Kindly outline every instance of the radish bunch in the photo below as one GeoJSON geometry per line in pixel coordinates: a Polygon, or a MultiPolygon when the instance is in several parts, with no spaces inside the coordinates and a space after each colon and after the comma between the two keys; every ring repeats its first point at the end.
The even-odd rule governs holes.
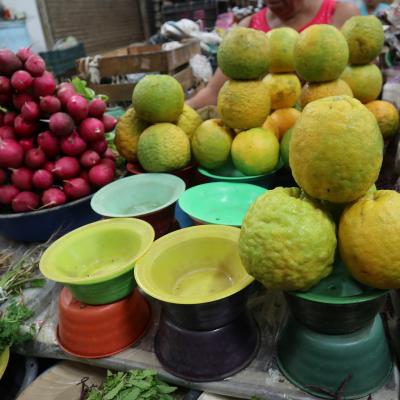
{"type": "Polygon", "coordinates": [[[0,210],[19,212],[32,211],[39,208],[57,206],[84,197],[113,180],[115,171],[114,155],[108,147],[104,134],[114,129],[116,121],[112,116],[105,115],[106,103],[98,98],[89,101],[78,93],[71,83],[62,83],[57,86],[53,75],[47,71],[43,59],[25,47],[16,53],[6,49],[0,49],[0,210]]]}

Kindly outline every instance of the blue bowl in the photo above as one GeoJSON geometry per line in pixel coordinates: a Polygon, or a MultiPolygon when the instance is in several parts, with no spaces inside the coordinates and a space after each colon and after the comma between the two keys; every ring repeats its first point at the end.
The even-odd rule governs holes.
{"type": "Polygon", "coordinates": [[[53,235],[57,237],[62,235],[79,227],[101,219],[101,216],[95,213],[90,206],[92,194],[81,199],[59,206],[47,209],[23,213],[18,213],[0,214],[0,234],[9,239],[28,242],[42,242],[46,241],[53,235]]]}

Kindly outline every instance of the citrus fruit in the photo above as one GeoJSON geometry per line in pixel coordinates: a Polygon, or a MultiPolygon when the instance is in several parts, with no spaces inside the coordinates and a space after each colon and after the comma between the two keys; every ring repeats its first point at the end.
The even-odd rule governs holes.
{"type": "Polygon", "coordinates": [[[283,136],[281,143],[280,150],[280,154],[283,162],[286,168],[290,169],[289,160],[289,148],[291,139],[293,132],[293,128],[289,128],[283,136]]]}
{"type": "Polygon", "coordinates": [[[266,287],[284,290],[306,290],[331,273],[336,245],[335,225],[327,213],[322,210],[310,198],[302,196],[300,188],[277,188],[259,196],[247,213],[243,221],[239,241],[239,253],[244,266],[248,272],[266,287]]]}
{"type": "Polygon", "coordinates": [[[382,289],[400,288],[400,249],[399,244],[400,220],[400,194],[394,191],[386,190],[379,190],[368,194],[360,199],[355,203],[346,208],[341,217],[339,227],[339,246],[341,257],[355,279],[369,286],[382,289]]]}
{"type": "Polygon", "coordinates": [[[384,43],[384,33],[382,24],[377,17],[370,15],[372,16],[356,16],[352,17],[345,22],[341,29],[342,33],[346,39],[349,47],[349,60],[350,64],[367,64],[371,62],[379,55],[384,43]]]}
{"type": "Polygon", "coordinates": [[[270,30],[267,34],[267,58],[269,62],[269,72],[274,73],[279,73],[294,72],[294,48],[299,35],[297,31],[288,27],[283,27],[270,30]]]}
{"type": "Polygon", "coordinates": [[[267,87],[271,98],[271,108],[275,110],[277,109],[293,107],[298,99],[300,95],[301,89],[301,84],[299,80],[295,74],[268,74],[263,80],[267,87]]]}
{"type": "Polygon", "coordinates": [[[134,89],[132,97],[132,103],[139,118],[153,123],[160,122],[176,122],[183,110],[184,102],[184,93],[181,85],[176,79],[168,75],[147,75],[138,82],[134,89]]]}
{"type": "Polygon", "coordinates": [[[218,95],[218,110],[225,124],[231,128],[243,130],[261,126],[267,117],[270,111],[270,96],[268,92],[267,87],[262,81],[237,81],[229,80],[224,83],[218,95]]]}
{"type": "Polygon", "coordinates": [[[294,125],[297,120],[301,115],[300,111],[299,111],[294,108],[284,108],[275,111],[269,115],[267,119],[263,125],[264,128],[271,126],[277,137],[280,142],[285,132],[294,125]]]}
{"type": "Polygon", "coordinates": [[[143,168],[149,172],[165,172],[179,169],[189,165],[191,153],[190,150],[190,143],[186,134],[182,129],[171,123],[159,123],[151,126],[144,130],[139,139],[138,146],[138,159],[143,168]]]}
{"type": "Polygon", "coordinates": [[[125,158],[129,162],[133,162],[137,161],[137,145],[139,138],[140,134],[148,127],[148,123],[138,118],[135,111],[131,106],[119,120],[116,126],[115,136],[114,141],[116,147],[121,156],[125,158]]]}
{"type": "Polygon", "coordinates": [[[208,169],[214,169],[220,167],[228,160],[230,153],[232,141],[233,133],[231,129],[224,126],[223,121],[219,119],[212,119],[203,122],[197,129],[193,135],[191,141],[193,154],[196,160],[199,164],[201,166],[208,169]]]}
{"type": "Polygon", "coordinates": [[[382,75],[380,70],[375,64],[366,64],[368,65],[351,66],[347,66],[341,75],[341,79],[347,82],[353,92],[353,96],[363,103],[367,103],[376,99],[380,94],[382,87],[382,75]]]}
{"type": "Polygon", "coordinates": [[[268,69],[267,39],[264,33],[250,28],[235,27],[225,35],[218,49],[217,57],[218,65],[222,72],[230,78],[237,80],[248,80],[257,79],[264,75],[268,69]]]}
{"type": "Polygon", "coordinates": [[[385,139],[390,137],[396,134],[399,126],[399,114],[396,107],[391,103],[386,101],[377,100],[370,102],[365,105],[374,115],[377,121],[382,135],[385,139]]]}
{"type": "Polygon", "coordinates": [[[275,135],[272,131],[261,128],[254,128],[240,133],[233,139],[231,153],[234,166],[241,172],[246,175],[253,176],[265,174],[275,169],[279,160],[279,143],[275,135]]]}
{"type": "Polygon", "coordinates": [[[376,181],[381,167],[383,155],[383,141],[376,120],[366,107],[357,100],[347,96],[335,96],[320,99],[310,103],[306,106],[294,127],[293,134],[290,144],[289,158],[293,176],[296,181],[308,195],[321,200],[326,200],[336,203],[343,203],[353,201],[363,196],[376,181]]]}
{"type": "Polygon", "coordinates": [[[271,130],[275,134],[278,139],[279,135],[279,128],[276,121],[271,119],[272,118],[267,117],[267,118],[264,123],[263,122],[262,128],[269,130],[271,130]]]}
{"type": "Polygon", "coordinates": [[[352,91],[349,85],[342,79],[338,79],[333,81],[328,82],[316,83],[306,83],[303,87],[301,93],[300,99],[301,107],[303,108],[309,103],[318,99],[331,96],[344,95],[348,96],[353,97],[352,91]]]}
{"type": "Polygon", "coordinates": [[[309,82],[321,82],[334,80],[338,78],[347,64],[349,55],[349,50],[346,40],[340,31],[331,25],[320,24],[322,25],[313,25],[303,30],[300,34],[294,50],[294,61],[296,71],[300,77],[309,82]]]}
{"type": "Polygon", "coordinates": [[[187,134],[190,139],[195,131],[200,125],[203,121],[199,113],[192,108],[188,105],[184,103],[183,112],[179,117],[176,124],[179,127],[187,134]]]}

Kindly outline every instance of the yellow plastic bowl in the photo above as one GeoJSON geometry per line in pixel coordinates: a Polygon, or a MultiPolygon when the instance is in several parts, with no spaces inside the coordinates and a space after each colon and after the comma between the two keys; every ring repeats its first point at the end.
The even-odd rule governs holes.
{"type": "Polygon", "coordinates": [[[9,361],[10,352],[9,351],[9,347],[7,347],[0,355],[0,380],[4,374],[5,371],[9,361]]]}
{"type": "Polygon", "coordinates": [[[243,289],[253,282],[254,278],[248,275],[240,260],[238,249],[240,228],[219,225],[204,225],[183,229],[169,234],[155,241],[148,252],[137,263],[135,267],[135,276],[137,284],[150,296],[164,302],[179,304],[199,304],[219,300],[232,295],[243,289]]]}

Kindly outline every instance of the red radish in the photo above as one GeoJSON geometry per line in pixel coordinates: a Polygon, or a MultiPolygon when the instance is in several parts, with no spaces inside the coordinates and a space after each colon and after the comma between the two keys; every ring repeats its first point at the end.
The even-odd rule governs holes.
{"type": "Polygon", "coordinates": [[[55,162],[55,167],[52,172],[59,178],[62,179],[67,179],[75,177],[79,174],[80,168],[80,167],[79,163],[77,159],[73,157],[66,156],[59,159],[55,162]]]}
{"type": "Polygon", "coordinates": [[[79,95],[74,95],[68,100],[67,104],[67,108],[69,115],[71,115],[75,120],[80,121],[88,117],[89,105],[86,99],[83,97],[79,95]]]}
{"type": "Polygon", "coordinates": [[[35,121],[39,119],[40,115],[40,109],[38,104],[32,101],[28,101],[22,106],[21,110],[21,114],[25,121],[35,121]]]}
{"type": "Polygon", "coordinates": [[[33,135],[35,133],[37,129],[37,125],[35,122],[31,122],[24,120],[24,118],[20,115],[19,115],[15,118],[14,123],[14,130],[16,135],[22,137],[29,137],[33,135]]]}
{"type": "Polygon", "coordinates": [[[61,149],[63,153],[69,156],[76,156],[80,154],[86,149],[87,145],[85,141],[80,137],[76,131],[75,130],[72,134],[67,137],[63,137],[61,140],[61,149]]]}
{"type": "Polygon", "coordinates": [[[19,140],[19,144],[21,145],[25,152],[26,152],[34,147],[34,138],[24,138],[19,140]]]}
{"type": "Polygon", "coordinates": [[[17,51],[16,56],[23,62],[25,62],[30,56],[34,54],[30,48],[22,48],[17,51]]]}
{"type": "Polygon", "coordinates": [[[22,190],[31,190],[32,186],[32,182],[33,172],[29,169],[25,167],[21,167],[17,169],[13,169],[12,173],[11,178],[12,183],[18,188],[22,190]]]}
{"type": "Polygon", "coordinates": [[[57,112],[60,111],[61,107],[61,103],[59,99],[57,97],[53,96],[45,96],[40,99],[40,106],[41,110],[47,113],[52,114],[57,112]]]}
{"type": "Polygon", "coordinates": [[[14,212],[27,212],[35,210],[39,206],[40,202],[40,200],[39,196],[35,193],[28,191],[25,191],[18,193],[13,199],[11,203],[12,208],[14,212]]]}
{"type": "Polygon", "coordinates": [[[104,127],[103,123],[99,120],[95,118],[87,118],[80,124],[79,131],[81,136],[85,141],[94,142],[100,140],[104,138],[104,127]]]}
{"type": "Polygon", "coordinates": [[[36,97],[51,95],[55,92],[56,87],[56,83],[54,78],[52,74],[49,72],[45,71],[42,76],[35,78],[33,82],[33,92],[36,97]]]}
{"type": "Polygon", "coordinates": [[[101,187],[106,185],[112,181],[114,177],[114,171],[109,166],[102,164],[92,167],[89,171],[89,180],[92,185],[101,187]]]}
{"type": "Polygon", "coordinates": [[[0,76],[0,94],[10,94],[12,91],[11,84],[10,80],[6,77],[4,76],[0,76]]]}
{"type": "Polygon", "coordinates": [[[101,165],[105,165],[109,167],[115,172],[115,163],[112,159],[108,158],[105,158],[101,159],[101,160],[99,164],[101,165]]]}
{"type": "Polygon", "coordinates": [[[57,97],[60,101],[63,106],[66,106],[69,100],[72,96],[76,95],[76,91],[72,88],[69,86],[64,86],[58,90],[57,93],[57,97]]]}
{"type": "Polygon", "coordinates": [[[7,205],[11,204],[12,201],[15,196],[20,192],[18,188],[13,185],[3,185],[5,186],[0,186],[0,204],[4,204],[7,205]]]}
{"type": "Polygon", "coordinates": [[[0,139],[15,139],[14,129],[8,126],[4,126],[0,127],[0,139]]]}
{"type": "Polygon", "coordinates": [[[103,157],[106,158],[110,159],[115,161],[116,157],[115,153],[114,152],[111,148],[106,148],[108,149],[104,152],[103,157]]]}
{"type": "Polygon", "coordinates": [[[11,84],[16,91],[20,92],[24,92],[28,90],[31,87],[33,80],[32,76],[26,71],[22,70],[19,70],[14,73],[11,78],[11,84]]]}
{"type": "Polygon", "coordinates": [[[63,189],[68,198],[72,199],[76,199],[84,197],[90,194],[91,190],[90,186],[87,181],[82,178],[77,178],[71,179],[64,181],[63,189]]]}
{"type": "Polygon", "coordinates": [[[85,181],[89,183],[89,178],[88,171],[84,170],[82,170],[79,175],[79,177],[85,180],[85,181]]]}
{"type": "Polygon", "coordinates": [[[17,114],[14,112],[7,112],[4,116],[4,125],[6,125],[12,127],[14,126],[14,120],[17,114]]]}
{"type": "Polygon", "coordinates": [[[50,172],[52,172],[53,171],[55,167],[55,163],[51,161],[46,161],[42,168],[50,172]]]}
{"type": "Polygon", "coordinates": [[[44,131],[38,135],[37,140],[39,146],[44,152],[48,157],[54,157],[58,155],[60,151],[60,146],[59,141],[55,135],[54,135],[49,131],[44,131]]]}
{"type": "Polygon", "coordinates": [[[102,100],[98,98],[94,98],[90,103],[89,108],[89,115],[100,119],[102,118],[104,113],[106,109],[106,103],[102,100]]]}
{"type": "Polygon", "coordinates": [[[61,205],[65,203],[66,201],[66,196],[62,190],[57,188],[51,188],[49,189],[48,189],[43,192],[41,200],[43,205],[47,207],[52,207],[61,205]]]}
{"type": "Polygon", "coordinates": [[[46,66],[44,60],[39,56],[35,54],[32,54],[26,61],[24,67],[25,65],[25,69],[34,77],[37,77],[42,76],[45,71],[46,66]]]}
{"type": "Polygon", "coordinates": [[[7,174],[5,170],[1,169],[0,170],[0,185],[2,185],[6,182],[7,178],[7,174]]]}
{"type": "Polygon", "coordinates": [[[14,72],[17,70],[21,69],[23,65],[21,61],[11,50],[5,49],[0,49],[0,74],[4,74],[8,76],[9,76],[14,72]]]}
{"type": "Polygon", "coordinates": [[[115,128],[117,121],[113,116],[105,114],[102,119],[102,121],[104,125],[105,132],[110,132],[115,128]]]}
{"type": "Polygon", "coordinates": [[[45,162],[46,158],[45,154],[41,148],[35,148],[28,150],[26,154],[25,155],[25,165],[32,169],[37,169],[41,167],[45,162]]]}
{"type": "Polygon", "coordinates": [[[45,190],[51,187],[53,183],[54,179],[52,173],[44,169],[38,169],[33,175],[32,180],[33,184],[36,188],[45,190]]]}
{"type": "Polygon", "coordinates": [[[60,83],[57,87],[57,91],[62,89],[66,89],[67,88],[72,90],[75,91],[75,89],[72,83],[70,82],[64,82],[60,83]]]}
{"type": "Polygon", "coordinates": [[[11,103],[12,99],[12,98],[11,94],[0,94],[0,105],[6,107],[11,103]]]}
{"type": "Polygon", "coordinates": [[[24,152],[22,146],[16,141],[12,139],[0,139],[0,167],[11,168],[18,168],[21,164],[23,160],[24,156],[24,152]]]}
{"type": "Polygon", "coordinates": [[[74,123],[72,119],[68,114],[62,112],[58,112],[56,113],[51,115],[49,122],[50,130],[54,133],[59,136],[65,136],[71,134],[74,129],[74,123]]]}
{"type": "Polygon", "coordinates": [[[13,97],[13,101],[14,107],[20,110],[25,103],[30,101],[34,101],[33,97],[30,95],[26,93],[22,93],[18,94],[15,94],[13,97]]]}
{"type": "Polygon", "coordinates": [[[89,144],[89,148],[95,151],[101,155],[107,150],[107,145],[108,147],[107,141],[104,139],[102,139],[95,142],[93,142],[89,144]]]}
{"type": "Polygon", "coordinates": [[[100,157],[98,153],[93,150],[87,150],[81,155],[80,160],[81,165],[87,168],[93,167],[95,165],[100,161],[100,157]]]}

